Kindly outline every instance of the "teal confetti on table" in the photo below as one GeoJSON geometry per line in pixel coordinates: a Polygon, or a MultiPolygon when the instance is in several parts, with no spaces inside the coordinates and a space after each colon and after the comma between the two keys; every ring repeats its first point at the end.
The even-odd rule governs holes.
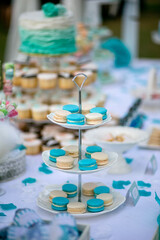
{"type": "Polygon", "coordinates": [[[12,203],[8,203],[10,204],[0,204],[1,209],[5,211],[8,210],[12,210],[18,208],[12,203]]]}
{"type": "Polygon", "coordinates": [[[143,181],[137,181],[137,185],[140,187],[146,187],[150,188],[151,186],[151,184],[150,183],[146,183],[143,181]]]}
{"type": "Polygon", "coordinates": [[[7,216],[5,213],[1,212],[0,211],[0,216],[7,216]]]}
{"type": "Polygon", "coordinates": [[[160,124],[160,119],[154,119],[153,118],[152,123],[156,124],[160,124]]]}
{"type": "Polygon", "coordinates": [[[155,198],[156,202],[160,205],[160,199],[155,191],[155,198]]]}
{"type": "Polygon", "coordinates": [[[160,225],[160,215],[158,215],[157,220],[158,225],[160,225]]]}
{"type": "Polygon", "coordinates": [[[23,185],[24,183],[26,187],[27,184],[31,184],[36,182],[36,179],[34,178],[29,178],[31,177],[25,179],[22,181],[23,185]]]}
{"type": "Polygon", "coordinates": [[[117,181],[113,180],[112,187],[116,189],[125,189],[124,185],[128,185],[131,183],[128,179],[128,181],[121,181],[123,180],[117,181]]]}
{"type": "Polygon", "coordinates": [[[16,145],[15,149],[19,149],[21,151],[26,149],[26,148],[23,144],[20,144],[16,145]]]}
{"type": "Polygon", "coordinates": [[[151,196],[151,192],[143,190],[139,190],[139,195],[144,197],[148,197],[151,196]]]}
{"type": "Polygon", "coordinates": [[[133,160],[133,158],[125,158],[125,159],[127,163],[127,164],[131,164],[133,160]]]}
{"type": "Polygon", "coordinates": [[[43,162],[40,168],[39,166],[39,171],[45,173],[45,174],[49,174],[53,173],[53,171],[49,169],[47,165],[44,163],[43,162]]]}

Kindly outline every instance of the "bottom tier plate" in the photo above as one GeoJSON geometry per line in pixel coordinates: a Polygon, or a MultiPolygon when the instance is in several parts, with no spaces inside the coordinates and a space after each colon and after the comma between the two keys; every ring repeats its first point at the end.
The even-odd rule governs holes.
{"type": "MultiPolygon", "coordinates": [[[[86,218],[90,217],[97,216],[108,213],[116,209],[120,206],[125,202],[126,198],[118,192],[114,191],[111,188],[111,192],[113,195],[113,204],[107,207],[105,207],[104,211],[95,213],[93,213],[86,211],[86,213],[82,214],[75,214],[73,215],[77,218],[86,218]]],[[[56,190],[61,190],[63,186],[59,185],[49,185],[51,186],[47,186],[39,195],[37,199],[37,204],[41,209],[45,210],[54,214],[60,213],[60,211],[53,210],[51,207],[51,203],[49,201],[49,195],[51,191],[56,190]]],[[[86,203],[87,200],[92,198],[94,197],[87,197],[82,195],[82,202],[86,203]]],[[[77,196],[73,198],[68,199],[70,200],[70,202],[74,201],[78,201],[78,197],[77,196]]]]}

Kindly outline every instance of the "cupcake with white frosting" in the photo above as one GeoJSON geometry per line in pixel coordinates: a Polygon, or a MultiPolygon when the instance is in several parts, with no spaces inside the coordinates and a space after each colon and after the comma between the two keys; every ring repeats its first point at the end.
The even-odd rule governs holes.
{"type": "Polygon", "coordinates": [[[37,77],[38,79],[39,87],[42,89],[51,89],[56,87],[57,78],[57,74],[55,73],[40,73],[40,75],[39,73],[37,77]]]}
{"type": "Polygon", "coordinates": [[[30,106],[29,106],[26,104],[19,104],[17,108],[18,114],[18,118],[21,119],[30,119],[31,117],[31,111],[30,106]]]}
{"type": "Polygon", "coordinates": [[[32,109],[32,118],[37,121],[44,120],[48,119],[47,118],[48,110],[48,105],[38,104],[36,104],[32,107],[31,111],[32,109]]]}

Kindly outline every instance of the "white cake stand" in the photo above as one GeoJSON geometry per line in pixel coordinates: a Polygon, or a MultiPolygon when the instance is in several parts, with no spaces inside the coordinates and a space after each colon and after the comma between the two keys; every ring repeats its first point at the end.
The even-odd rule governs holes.
{"type": "MultiPolygon", "coordinates": [[[[87,129],[94,128],[102,125],[110,121],[112,117],[108,113],[107,119],[102,121],[102,123],[97,125],[86,125],[88,124],[80,125],[74,125],[68,124],[58,123],[53,120],[53,114],[51,114],[47,116],[50,121],[63,127],[71,129],[78,130],[79,132],[79,142],[78,146],[79,148],[79,152],[77,162],[76,160],[73,168],[69,170],[65,170],[57,168],[55,163],[51,162],[49,159],[49,152],[47,151],[43,152],[42,156],[43,160],[48,166],[60,171],[75,174],[79,175],[78,176],[78,196],[72,200],[77,200],[80,202],[85,202],[85,204],[87,200],[86,197],[82,195],[82,191],[81,187],[82,183],[82,174],[86,174],[85,173],[89,174],[106,169],[116,162],[118,156],[116,153],[112,152],[107,152],[108,154],[109,162],[108,164],[104,166],[99,167],[95,170],[87,171],[83,171],[79,170],[79,168],[78,161],[82,159],[84,155],[83,151],[82,150],[82,130],[87,129]]],[[[101,212],[98,212],[94,214],[89,212],[87,212],[83,214],[76,214],[76,217],[88,217],[100,215],[111,211],[115,209],[124,203],[125,199],[120,193],[113,193],[114,202],[113,203],[110,207],[105,207],[105,210],[101,212]]],[[[85,81],[87,78],[86,74],[80,73],[73,78],[73,80],[79,91],[79,110],[80,114],[82,112],[81,103],[81,91],[85,81]],[[78,75],[83,75],[85,78],[81,86],[79,87],[75,80],[78,75]]],[[[39,196],[37,200],[37,205],[41,208],[53,213],[57,213],[59,211],[54,211],[51,207],[51,203],[49,203],[49,195],[45,196],[44,195],[42,191],[39,196]]],[[[52,188],[52,190],[56,190],[56,188],[52,188]]],[[[59,188],[62,189],[62,186],[59,188]]]]}
{"type": "Polygon", "coordinates": [[[127,164],[122,154],[132,148],[139,143],[144,141],[148,139],[149,136],[148,133],[142,130],[129,127],[122,127],[119,126],[115,127],[104,127],[97,129],[87,131],[84,135],[84,137],[87,142],[92,141],[92,145],[93,144],[93,140],[94,138],[94,143],[100,146],[104,149],[108,151],[114,151],[118,153],[118,160],[114,166],[109,169],[108,173],[113,174],[126,174],[130,172],[131,171],[131,167],[127,164]],[[105,136],[110,133],[114,135],[113,136],[124,134],[129,138],[123,142],[119,142],[113,141],[114,142],[109,142],[105,140],[105,136]],[[96,136],[96,140],[94,137],[95,136],[96,136]]]}
{"type": "MultiPolygon", "coordinates": [[[[91,213],[87,211],[83,214],[74,214],[75,218],[85,218],[97,216],[108,213],[113,211],[123,204],[125,202],[126,198],[118,192],[115,191],[111,189],[110,190],[113,196],[113,204],[107,207],[105,207],[104,211],[99,212],[95,213],[91,213]]],[[[57,211],[53,209],[52,210],[51,204],[49,201],[49,196],[51,191],[56,190],[60,190],[62,189],[62,185],[48,185],[50,186],[46,186],[42,192],[41,191],[37,199],[37,204],[41,209],[45,210],[54,214],[57,214],[57,211]]],[[[82,196],[82,203],[83,201],[85,205],[87,201],[93,197],[87,197],[83,195],[82,196]]],[[[78,200],[76,195],[76,197],[72,198],[70,198],[70,202],[74,201],[73,202],[78,200]]]]}

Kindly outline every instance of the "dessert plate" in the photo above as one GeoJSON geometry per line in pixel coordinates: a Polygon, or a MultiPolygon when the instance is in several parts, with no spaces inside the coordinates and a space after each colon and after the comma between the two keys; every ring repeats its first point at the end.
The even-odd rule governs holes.
{"type": "Polygon", "coordinates": [[[63,123],[58,122],[53,119],[54,115],[54,113],[49,113],[51,114],[47,115],[47,118],[52,122],[55,124],[59,125],[65,128],[79,130],[77,129],[81,129],[82,130],[95,128],[103,125],[111,121],[111,117],[110,113],[107,114],[107,118],[100,123],[98,124],[90,125],[86,124],[82,125],[75,125],[71,124],[63,123]]]}
{"type": "MultiPolygon", "coordinates": [[[[85,218],[97,216],[108,213],[113,211],[123,204],[125,202],[126,198],[118,192],[114,191],[111,188],[111,192],[113,195],[113,204],[107,207],[105,207],[104,211],[99,212],[95,213],[91,213],[87,211],[83,214],[74,214],[75,218],[85,218]]],[[[37,205],[42,209],[52,213],[55,214],[60,213],[57,211],[52,209],[51,204],[49,201],[49,195],[51,191],[56,190],[61,190],[63,186],[59,185],[49,185],[51,186],[47,186],[42,192],[41,191],[37,199],[37,205]]],[[[87,197],[82,195],[82,202],[86,204],[86,201],[94,197],[87,197]]],[[[78,201],[77,195],[76,197],[68,199],[70,200],[70,202],[74,201],[78,201]]]]}
{"type": "MultiPolygon", "coordinates": [[[[98,168],[94,170],[86,171],[81,171],[79,168],[78,163],[78,159],[75,159],[73,168],[71,169],[61,169],[56,166],[56,163],[53,162],[49,160],[49,157],[50,151],[44,151],[42,154],[42,158],[45,164],[50,167],[56,170],[58,170],[64,172],[75,174],[87,174],[96,172],[101,171],[107,169],[112,166],[112,165],[116,163],[118,156],[118,154],[114,152],[111,152],[103,151],[108,154],[108,164],[107,164],[103,166],[98,166],[98,168]]],[[[84,152],[83,154],[83,158],[85,158],[84,156],[84,152]]]]}

